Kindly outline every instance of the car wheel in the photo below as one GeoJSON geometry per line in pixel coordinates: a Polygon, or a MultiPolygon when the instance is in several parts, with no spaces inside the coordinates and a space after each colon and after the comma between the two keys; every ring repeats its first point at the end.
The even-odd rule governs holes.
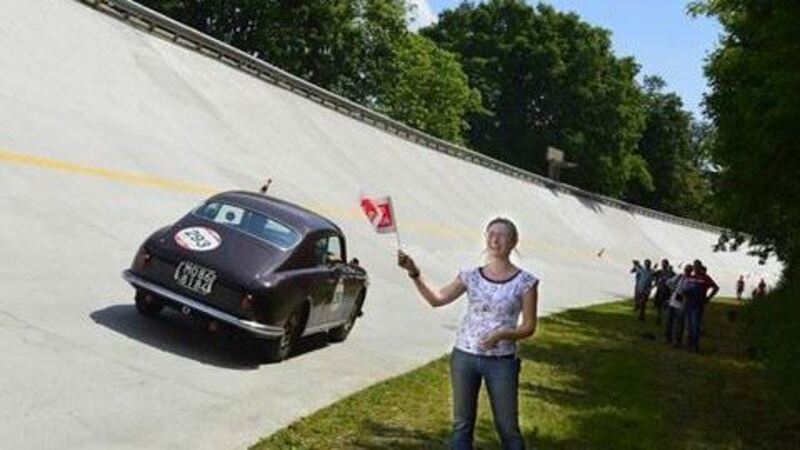
{"type": "Polygon", "coordinates": [[[164,306],[162,300],[150,293],[140,290],[136,292],[135,301],[137,311],[144,316],[151,318],[156,316],[160,313],[164,306]]]}
{"type": "Polygon", "coordinates": [[[342,342],[346,340],[354,325],[357,319],[361,315],[361,311],[365,297],[363,291],[359,295],[354,308],[351,312],[347,322],[340,326],[332,329],[328,332],[329,339],[333,342],[342,342]]]}
{"type": "Polygon", "coordinates": [[[267,362],[279,362],[285,360],[289,355],[297,341],[302,334],[305,325],[306,313],[306,308],[302,306],[295,309],[283,325],[284,333],[281,338],[277,339],[265,340],[261,344],[263,359],[267,362]]]}

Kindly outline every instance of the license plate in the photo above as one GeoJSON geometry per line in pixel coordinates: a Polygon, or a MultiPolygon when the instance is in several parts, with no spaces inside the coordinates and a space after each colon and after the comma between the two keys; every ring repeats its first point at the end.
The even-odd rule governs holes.
{"type": "Polygon", "coordinates": [[[205,295],[210,294],[217,276],[214,270],[206,268],[194,263],[186,261],[181,261],[176,268],[174,275],[174,279],[177,284],[195,292],[205,295]]]}

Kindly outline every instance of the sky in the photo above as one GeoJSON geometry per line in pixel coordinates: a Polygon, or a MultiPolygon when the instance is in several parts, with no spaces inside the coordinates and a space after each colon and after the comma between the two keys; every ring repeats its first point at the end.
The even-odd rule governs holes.
{"type": "MultiPolygon", "coordinates": [[[[698,118],[702,117],[702,105],[703,93],[707,91],[707,84],[703,71],[704,59],[716,46],[723,29],[716,20],[703,17],[694,18],[686,14],[687,0],[550,0],[545,2],[559,10],[577,13],[584,21],[611,31],[614,51],[617,56],[633,56],[641,66],[639,80],[645,75],[658,75],[667,82],[667,91],[675,92],[683,99],[684,107],[698,118]]],[[[417,28],[434,22],[441,11],[457,6],[462,0],[408,0],[416,6],[416,18],[411,28],[417,28]]]]}

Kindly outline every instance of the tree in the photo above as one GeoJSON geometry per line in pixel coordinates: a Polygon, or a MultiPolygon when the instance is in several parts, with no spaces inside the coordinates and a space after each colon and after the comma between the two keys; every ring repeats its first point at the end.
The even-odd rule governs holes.
{"type": "Polygon", "coordinates": [[[707,155],[698,153],[705,150],[707,129],[693,121],[691,114],[683,109],[682,102],[678,94],[665,92],[666,84],[660,77],[650,76],[644,78],[643,89],[645,112],[645,127],[637,148],[638,153],[646,160],[648,168],[653,178],[652,189],[647,189],[643,186],[635,186],[627,193],[627,199],[641,205],[664,211],[705,221],[711,219],[711,212],[709,206],[710,188],[706,175],[709,170],[707,155]]]}
{"type": "Polygon", "coordinates": [[[453,54],[440,49],[430,39],[414,34],[409,34],[397,47],[396,59],[393,63],[389,82],[377,101],[381,110],[403,122],[438,137],[457,143],[463,143],[463,134],[469,128],[464,115],[481,109],[480,95],[477,90],[471,89],[467,78],[453,54]]]}
{"type": "Polygon", "coordinates": [[[652,181],[645,160],[634,152],[644,125],[643,100],[634,79],[639,68],[631,58],[615,58],[611,49],[609,32],[581,21],[577,15],[560,13],[548,6],[532,7],[520,0],[493,0],[477,5],[466,3],[442,14],[437,24],[421,31],[445,49],[456,53],[473,87],[480,92],[486,111],[470,113],[468,141],[473,148],[514,165],[540,173],[546,171],[545,152],[548,146],[558,147],[566,151],[570,159],[579,163],[579,168],[565,173],[564,180],[594,191],[620,196],[632,185],[651,186],[652,181]]]}
{"type": "Polygon", "coordinates": [[[464,119],[465,114],[481,109],[479,97],[468,85],[466,76],[453,56],[437,48],[430,41],[408,32],[405,21],[406,5],[402,0],[146,0],[144,4],[158,9],[173,18],[258,57],[310,82],[439,137],[461,143],[467,124],[464,119]]]}
{"type": "Polygon", "coordinates": [[[749,234],[765,256],[773,252],[786,263],[790,271],[800,268],[800,186],[800,144],[795,131],[800,113],[800,103],[796,100],[800,87],[800,3],[794,0],[710,0],[692,4],[693,13],[715,15],[726,29],[719,48],[711,55],[705,68],[712,90],[705,98],[706,111],[717,128],[713,154],[719,166],[716,200],[724,225],[749,234]]]}
{"type": "Polygon", "coordinates": [[[144,0],[144,4],[160,10],[171,17],[248,53],[254,54],[295,75],[358,102],[366,103],[382,83],[384,62],[393,58],[394,46],[406,34],[404,1],[397,0],[144,0]]]}

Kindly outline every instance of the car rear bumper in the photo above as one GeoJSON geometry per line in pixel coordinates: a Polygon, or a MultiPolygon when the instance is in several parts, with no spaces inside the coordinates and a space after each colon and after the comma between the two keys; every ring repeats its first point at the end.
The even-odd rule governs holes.
{"type": "Polygon", "coordinates": [[[235,327],[254,335],[265,338],[280,338],[284,333],[283,328],[262,324],[255,321],[241,319],[230,314],[207,305],[148,281],[136,275],[129,270],[125,270],[122,274],[122,278],[128,282],[136,288],[150,292],[171,302],[186,306],[211,318],[235,327]]]}

